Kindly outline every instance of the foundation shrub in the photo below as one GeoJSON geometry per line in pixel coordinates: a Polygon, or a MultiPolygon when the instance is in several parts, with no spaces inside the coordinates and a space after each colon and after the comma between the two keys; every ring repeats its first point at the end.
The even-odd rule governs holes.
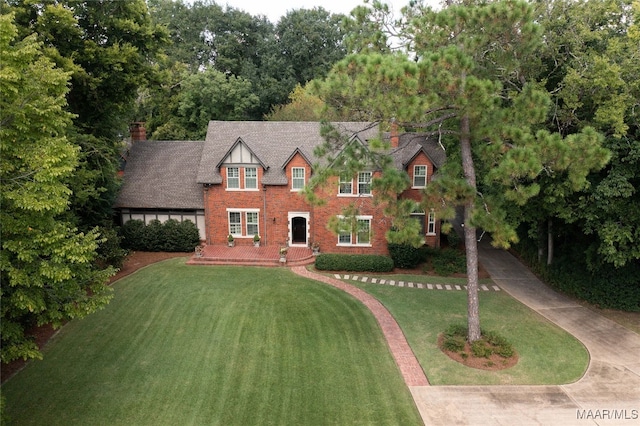
{"type": "Polygon", "coordinates": [[[412,269],[418,266],[425,258],[425,252],[420,248],[416,248],[410,245],[402,244],[389,244],[388,248],[390,256],[394,263],[395,267],[406,269],[412,269]]]}
{"type": "Polygon", "coordinates": [[[451,275],[457,273],[466,273],[466,259],[464,254],[458,250],[454,249],[433,249],[429,251],[429,256],[430,262],[434,270],[438,275],[445,276],[451,275]]]}
{"type": "Polygon", "coordinates": [[[394,266],[394,262],[390,257],[378,255],[360,255],[332,254],[327,253],[316,256],[315,267],[319,270],[340,271],[363,272],[389,272],[393,270],[394,266]]]}
{"type": "Polygon", "coordinates": [[[122,226],[120,233],[122,237],[122,244],[124,248],[139,251],[166,252],[188,252],[193,251],[200,241],[197,226],[190,221],[179,222],[173,219],[170,219],[163,223],[157,220],[153,220],[147,226],[141,220],[131,220],[122,226]]]}

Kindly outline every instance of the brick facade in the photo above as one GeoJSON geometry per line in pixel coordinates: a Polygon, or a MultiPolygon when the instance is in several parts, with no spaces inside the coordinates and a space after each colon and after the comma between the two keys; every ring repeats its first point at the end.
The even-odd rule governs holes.
{"type": "MultiPolygon", "coordinates": [[[[244,168],[240,167],[240,175],[241,189],[229,191],[226,167],[221,167],[220,173],[223,179],[221,184],[207,186],[204,192],[207,235],[206,244],[226,244],[229,231],[229,211],[236,211],[240,213],[242,231],[243,235],[235,237],[235,245],[253,245],[253,235],[247,234],[245,211],[258,212],[258,222],[262,245],[306,245],[319,244],[323,252],[358,254],[388,254],[385,232],[390,228],[390,218],[384,216],[383,207],[374,205],[374,195],[339,195],[339,182],[337,178],[330,179],[318,192],[319,197],[325,201],[321,206],[311,205],[297,189],[292,188],[294,168],[304,169],[304,182],[307,183],[311,177],[312,168],[302,155],[296,153],[285,167],[288,185],[259,185],[257,190],[248,190],[242,187],[244,180],[244,168]],[[339,215],[349,204],[358,208],[358,215],[370,220],[371,230],[370,243],[348,245],[339,243],[339,237],[326,227],[332,216],[339,215]],[[305,225],[302,239],[293,235],[294,220],[305,225]]],[[[431,178],[434,166],[425,154],[421,153],[409,164],[408,172],[413,181],[413,165],[427,165],[427,183],[431,178]]],[[[440,224],[436,222],[435,234],[425,236],[427,244],[433,246],[439,245],[440,224]]],[[[401,196],[420,200],[420,189],[408,189],[401,196]]],[[[264,170],[258,166],[258,183],[262,180],[264,170]]],[[[357,178],[354,178],[353,185],[357,187],[357,178]]]]}

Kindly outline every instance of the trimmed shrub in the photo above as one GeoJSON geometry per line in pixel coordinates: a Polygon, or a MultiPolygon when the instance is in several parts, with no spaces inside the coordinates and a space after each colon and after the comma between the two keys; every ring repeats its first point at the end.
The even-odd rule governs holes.
{"type": "Polygon", "coordinates": [[[416,248],[410,245],[400,244],[389,244],[388,247],[391,259],[392,259],[396,268],[412,269],[418,266],[420,263],[424,261],[424,251],[420,248],[416,248]]]}
{"type": "Polygon", "coordinates": [[[393,270],[394,266],[394,262],[390,257],[378,255],[357,255],[335,254],[324,253],[316,256],[315,266],[318,270],[364,272],[389,272],[393,270]]]}
{"type": "Polygon", "coordinates": [[[141,220],[131,220],[121,227],[122,242],[124,247],[132,250],[143,251],[166,252],[188,252],[193,251],[200,241],[199,232],[196,226],[193,222],[187,220],[182,222],[172,219],[162,223],[157,220],[153,220],[147,226],[141,220]]]}
{"type": "Polygon", "coordinates": [[[120,229],[120,233],[122,237],[122,243],[123,247],[131,250],[138,251],[145,250],[145,244],[144,240],[145,238],[146,226],[142,220],[128,220],[120,229]]]}

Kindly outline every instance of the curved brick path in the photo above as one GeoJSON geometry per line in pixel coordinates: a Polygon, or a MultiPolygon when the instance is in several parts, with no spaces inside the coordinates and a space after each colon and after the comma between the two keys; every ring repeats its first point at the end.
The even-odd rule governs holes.
{"type": "Polygon", "coordinates": [[[407,386],[428,386],[429,382],[408,343],[398,324],[385,307],[376,299],[364,291],[356,287],[333,278],[311,272],[303,266],[298,266],[290,269],[295,273],[301,276],[325,283],[341,290],[351,295],[363,303],[374,315],[380,326],[389,346],[393,356],[407,386]]]}

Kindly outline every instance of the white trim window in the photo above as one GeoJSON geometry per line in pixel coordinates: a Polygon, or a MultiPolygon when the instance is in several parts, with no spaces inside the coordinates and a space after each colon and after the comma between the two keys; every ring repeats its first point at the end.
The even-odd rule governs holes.
{"type": "Polygon", "coordinates": [[[305,185],[305,167],[292,167],[292,191],[297,191],[303,189],[305,185]]]}
{"type": "Polygon", "coordinates": [[[237,167],[228,167],[226,168],[227,174],[227,189],[240,189],[240,179],[239,168],[237,167]]]}
{"type": "Polygon", "coordinates": [[[429,212],[427,220],[427,235],[435,235],[436,233],[436,222],[435,213],[433,210],[429,212]]]}
{"type": "Polygon", "coordinates": [[[245,189],[256,189],[258,188],[257,181],[257,168],[253,167],[248,167],[244,169],[245,185],[245,189]]]}
{"type": "Polygon", "coordinates": [[[341,175],[339,179],[339,195],[352,195],[353,182],[353,178],[343,175],[341,175]]]}
{"type": "Polygon", "coordinates": [[[229,234],[230,234],[237,238],[252,238],[254,235],[259,234],[259,217],[260,209],[245,209],[227,208],[228,218],[228,224],[229,234]]]}
{"type": "Polygon", "coordinates": [[[246,212],[246,236],[253,236],[259,234],[259,224],[258,220],[259,216],[258,212],[246,212]]]}
{"type": "Polygon", "coordinates": [[[359,172],[358,175],[358,195],[371,195],[371,182],[372,172],[359,172]]]}
{"type": "Polygon", "coordinates": [[[368,171],[369,172],[359,172],[357,175],[357,180],[354,186],[354,179],[341,175],[339,179],[339,187],[338,196],[372,196],[371,188],[372,172],[368,171]]]}
{"type": "Polygon", "coordinates": [[[413,175],[413,188],[422,188],[426,187],[427,181],[427,165],[415,165],[413,175]]]}
{"type": "Polygon", "coordinates": [[[228,214],[229,234],[236,236],[241,236],[242,234],[241,212],[237,211],[230,211],[228,214]]]}
{"type": "MultiPolygon", "coordinates": [[[[338,236],[338,246],[362,246],[371,247],[371,224],[373,217],[371,216],[356,216],[356,229],[346,230],[341,231],[338,236]]],[[[339,219],[344,220],[345,217],[339,216],[339,219]]]]}
{"type": "Polygon", "coordinates": [[[410,217],[415,220],[420,224],[420,231],[421,235],[425,235],[425,213],[422,211],[416,211],[412,213],[411,213],[410,217]]]}

